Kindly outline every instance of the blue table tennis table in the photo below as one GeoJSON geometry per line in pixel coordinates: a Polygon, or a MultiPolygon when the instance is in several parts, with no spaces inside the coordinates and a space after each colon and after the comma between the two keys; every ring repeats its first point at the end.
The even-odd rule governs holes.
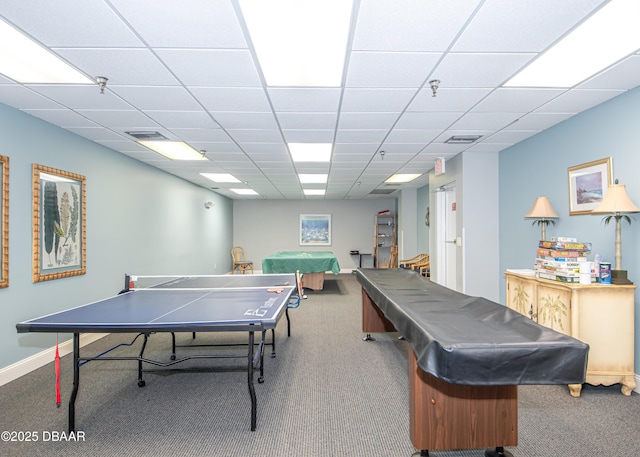
{"type": "Polygon", "coordinates": [[[274,330],[281,317],[286,314],[290,297],[297,286],[295,274],[273,274],[269,275],[257,275],[161,276],[125,276],[125,287],[119,294],[109,298],[16,324],[18,333],[34,332],[73,333],[73,387],[69,402],[68,431],[75,431],[75,404],[79,387],[81,365],[92,360],[132,360],[138,362],[138,386],[143,387],[142,368],[144,363],[161,367],[169,367],[193,358],[229,358],[224,355],[199,355],[175,358],[175,343],[171,361],[166,362],[145,358],[144,353],[148,336],[153,333],[166,332],[246,332],[248,336],[246,361],[247,380],[251,404],[251,430],[255,431],[257,420],[257,403],[254,382],[254,371],[257,364],[260,368],[260,383],[262,378],[265,337],[267,330],[274,330]],[[145,336],[138,356],[108,356],[104,353],[94,357],[80,357],[80,333],[138,333],[145,336]],[[257,331],[261,335],[257,342],[255,336],[257,331]]]}

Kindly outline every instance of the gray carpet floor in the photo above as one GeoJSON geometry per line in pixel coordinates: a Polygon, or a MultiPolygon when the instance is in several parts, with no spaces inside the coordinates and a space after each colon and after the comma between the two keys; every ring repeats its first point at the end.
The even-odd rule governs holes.
{"type": "MultiPolygon", "coordinates": [[[[92,362],[82,367],[81,385],[77,403],[76,427],[85,434],[82,442],[57,442],[43,439],[55,432],[67,432],[67,406],[72,380],[70,355],[62,358],[62,407],[55,407],[54,370],[52,363],[0,388],[0,431],[38,432],[38,442],[0,441],[0,456],[132,456],[246,456],[250,455],[343,457],[352,456],[383,457],[410,457],[415,451],[409,438],[409,420],[406,343],[397,339],[397,334],[375,334],[376,342],[362,342],[360,288],[354,275],[327,276],[324,291],[309,291],[300,308],[291,310],[292,335],[287,339],[284,319],[276,330],[277,357],[265,359],[265,383],[256,384],[258,403],[257,431],[250,431],[250,402],[244,372],[145,374],[146,387],[138,388],[135,362],[92,362]]],[[[640,395],[622,396],[619,386],[603,387],[585,386],[580,398],[571,398],[565,386],[520,386],[519,391],[519,446],[507,448],[515,457],[581,457],[595,455],[640,456],[640,395]]],[[[170,335],[153,334],[146,354],[158,359],[169,360],[170,335]]],[[[85,348],[82,355],[97,354],[115,345],[132,340],[135,335],[111,335],[85,348]]],[[[430,451],[431,457],[482,457],[485,449],[430,451]]],[[[195,342],[245,341],[234,334],[198,334],[195,342]]],[[[116,349],[115,354],[136,354],[139,344],[116,349]]],[[[179,354],[206,352],[205,348],[180,348],[179,354]]],[[[192,344],[191,334],[178,334],[180,343],[192,344]]],[[[194,369],[211,361],[187,361],[194,369]]]]}

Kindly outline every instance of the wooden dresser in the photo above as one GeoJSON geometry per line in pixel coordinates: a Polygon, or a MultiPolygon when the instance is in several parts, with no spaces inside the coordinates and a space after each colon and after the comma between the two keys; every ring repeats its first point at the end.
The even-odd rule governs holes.
{"type": "MultiPolygon", "coordinates": [[[[508,307],[526,315],[540,324],[583,341],[590,345],[586,378],[586,382],[592,385],[612,385],[618,383],[622,384],[621,392],[629,396],[636,386],[634,375],[634,297],[635,285],[617,285],[596,283],[588,285],[562,283],[507,271],[506,276],[506,303],[508,307]]],[[[582,385],[569,385],[570,394],[576,397],[580,395],[582,385]]]]}

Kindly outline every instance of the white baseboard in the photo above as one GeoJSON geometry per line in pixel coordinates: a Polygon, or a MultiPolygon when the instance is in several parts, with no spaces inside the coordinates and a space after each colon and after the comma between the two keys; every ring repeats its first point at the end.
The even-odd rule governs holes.
{"type": "MultiPolygon", "coordinates": [[[[55,360],[55,346],[54,346],[8,366],[0,369],[0,386],[8,383],[26,374],[55,360]]],[[[109,334],[104,333],[89,333],[80,335],[81,347],[96,341],[109,334]]],[[[73,352],[73,338],[58,345],[60,357],[73,352]]]]}

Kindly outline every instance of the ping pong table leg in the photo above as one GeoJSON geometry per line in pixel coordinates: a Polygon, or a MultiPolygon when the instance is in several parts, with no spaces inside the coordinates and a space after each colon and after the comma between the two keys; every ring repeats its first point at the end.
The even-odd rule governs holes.
{"type": "Polygon", "coordinates": [[[142,378],[143,367],[143,363],[142,359],[147,343],[149,334],[148,333],[144,333],[144,338],[143,342],[138,358],[138,386],[140,387],[144,387],[146,383],[142,378]]]}
{"type": "Polygon", "coordinates": [[[175,332],[171,332],[172,342],[172,353],[170,357],[170,360],[175,360],[176,358],[176,343],[175,332]]]}
{"type": "Polygon", "coordinates": [[[80,348],[79,333],[74,333],[73,340],[73,387],[69,402],[68,423],[69,433],[74,432],[75,430],[75,403],[79,386],[79,354],[80,348]]]}
{"type": "Polygon", "coordinates": [[[287,322],[287,330],[288,336],[289,338],[291,333],[290,328],[290,321],[288,312],[288,308],[286,308],[285,311],[285,315],[287,322]]]}
{"type": "Polygon", "coordinates": [[[272,341],[271,347],[272,346],[271,358],[275,358],[276,356],[275,344],[276,340],[275,333],[275,329],[271,329],[272,341]]]}
{"type": "MultiPolygon", "coordinates": [[[[264,349],[266,342],[266,331],[264,328],[261,333],[262,340],[259,346],[259,373],[258,382],[263,384],[264,380],[264,349]]],[[[272,357],[274,357],[274,353],[272,353],[272,357]]]]}
{"type": "Polygon", "coordinates": [[[254,363],[254,332],[249,330],[248,355],[248,385],[251,401],[251,431],[255,431],[257,422],[257,402],[255,390],[253,381],[254,373],[253,365],[254,363]]]}

